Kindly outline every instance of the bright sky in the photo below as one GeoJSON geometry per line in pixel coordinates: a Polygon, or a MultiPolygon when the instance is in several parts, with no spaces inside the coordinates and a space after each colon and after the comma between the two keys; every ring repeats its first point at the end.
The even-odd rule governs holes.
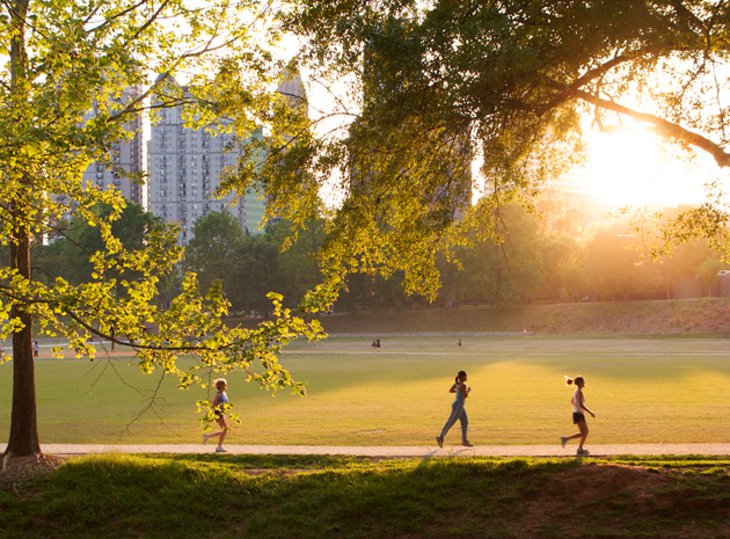
{"type": "Polygon", "coordinates": [[[583,186],[581,191],[611,206],[674,206],[684,203],[690,204],[702,201],[706,195],[705,185],[716,180],[726,192],[730,190],[730,172],[719,167],[711,157],[703,152],[685,151],[675,145],[669,144],[643,126],[626,122],[625,127],[608,132],[586,131],[586,140],[589,158],[586,164],[572,171],[571,178],[583,186]]]}
{"type": "MultiPolygon", "coordinates": [[[[566,175],[564,183],[570,185],[568,189],[592,196],[609,207],[635,206],[640,207],[660,207],[699,203],[706,198],[706,183],[717,182],[730,196],[730,171],[717,166],[713,158],[701,151],[684,150],[654,134],[644,125],[633,123],[630,118],[623,117],[623,127],[606,132],[591,128],[587,120],[584,130],[589,160],[566,175]]],[[[310,114],[311,119],[326,117],[330,118],[317,124],[316,129],[320,135],[344,136],[343,126],[352,121],[352,117],[341,113],[345,109],[357,113],[357,103],[347,99],[346,83],[340,81],[331,86],[308,73],[302,73],[311,105],[310,114]]],[[[327,202],[336,204],[343,194],[336,194],[327,189],[331,194],[327,202]]],[[[472,168],[478,171],[478,163],[472,168]]]]}
{"type": "MultiPolygon", "coordinates": [[[[714,159],[703,151],[685,150],[652,133],[645,125],[635,123],[624,115],[621,119],[622,127],[604,133],[592,128],[588,118],[584,127],[584,134],[588,152],[588,161],[569,173],[565,178],[574,190],[591,196],[607,206],[616,208],[624,206],[649,207],[675,206],[681,204],[696,204],[707,198],[706,185],[715,181],[726,194],[725,200],[730,204],[730,169],[718,167],[714,159]]],[[[317,123],[316,130],[320,135],[344,136],[343,126],[352,121],[353,117],[342,111],[358,112],[357,102],[350,97],[347,90],[357,86],[356,81],[321,82],[313,73],[302,72],[310,104],[310,119],[328,118],[317,123]]],[[[285,40],[285,57],[294,54],[299,47],[295,40],[285,40]]],[[[343,195],[330,187],[324,191],[330,193],[328,203],[336,205],[343,195]]],[[[727,75],[727,65],[719,72],[723,77],[727,75]]],[[[478,162],[472,168],[478,171],[478,162]]]]}

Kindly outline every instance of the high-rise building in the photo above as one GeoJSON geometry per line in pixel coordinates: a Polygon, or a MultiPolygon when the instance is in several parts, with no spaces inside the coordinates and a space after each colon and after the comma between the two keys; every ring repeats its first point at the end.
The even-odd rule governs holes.
{"type": "MultiPolygon", "coordinates": [[[[130,139],[114,142],[107,161],[96,161],[89,166],[82,176],[82,180],[87,181],[101,189],[105,189],[110,185],[115,186],[126,199],[141,205],[145,206],[144,193],[141,176],[144,170],[144,150],[142,118],[141,114],[135,114],[124,125],[125,129],[133,135],[130,139]]],[[[139,94],[139,87],[131,87],[125,91],[121,100],[123,102],[137,98],[139,94]]],[[[91,111],[87,116],[92,118],[95,111],[91,111]]]]}
{"type": "MultiPolygon", "coordinates": [[[[262,233],[261,222],[264,211],[264,202],[259,193],[252,189],[242,197],[232,192],[222,199],[216,196],[217,189],[226,171],[234,169],[240,156],[236,148],[240,141],[233,131],[212,133],[204,129],[195,129],[184,126],[182,107],[160,108],[158,121],[151,126],[148,148],[148,195],[149,211],[169,222],[177,222],[181,227],[180,244],[185,245],[191,239],[193,226],[196,220],[214,211],[228,211],[236,218],[243,230],[249,234],[262,233]]],[[[259,131],[252,136],[262,136],[259,131]]]]}

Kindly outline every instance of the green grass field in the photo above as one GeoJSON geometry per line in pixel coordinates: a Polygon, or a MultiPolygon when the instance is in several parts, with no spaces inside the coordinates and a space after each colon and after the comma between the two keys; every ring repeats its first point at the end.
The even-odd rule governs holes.
{"type": "MultiPolygon", "coordinates": [[[[283,362],[297,379],[307,382],[308,395],[305,399],[282,392],[275,398],[246,382],[242,374],[229,376],[229,395],[242,421],[228,437],[231,444],[415,445],[431,445],[448,414],[453,396],[447,392],[458,369],[467,370],[473,391],[467,403],[472,441],[477,445],[554,444],[560,435],[572,432],[570,400],[573,391],[563,384],[562,374],[586,376],[586,404],[598,414],[590,423],[589,443],[692,442],[728,442],[730,438],[730,350],[725,339],[663,338],[582,338],[462,337],[463,347],[457,347],[456,337],[422,337],[386,337],[380,352],[373,351],[367,338],[332,338],[320,344],[297,344],[284,353],[283,362]]],[[[206,394],[201,390],[178,391],[173,380],[163,382],[154,406],[136,418],[149,404],[159,377],[140,374],[132,358],[85,360],[54,360],[41,358],[36,365],[41,443],[192,443],[201,437],[194,402],[206,394]]],[[[0,367],[0,438],[8,439],[12,363],[0,367]]],[[[459,442],[458,424],[447,438],[446,445],[459,442]]]]}
{"type": "Polygon", "coordinates": [[[718,538],[730,535],[730,460],[724,457],[699,458],[531,459],[361,459],[322,457],[264,457],[203,454],[171,456],[99,456],[70,459],[54,473],[28,482],[4,482],[0,474],[0,537],[191,537],[320,538],[327,537],[378,538],[406,537],[543,538],[718,538]]]}

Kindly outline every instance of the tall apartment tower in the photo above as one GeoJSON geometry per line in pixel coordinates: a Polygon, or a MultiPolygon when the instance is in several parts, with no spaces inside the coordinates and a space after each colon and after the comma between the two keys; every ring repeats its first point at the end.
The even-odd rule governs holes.
{"type": "MultiPolygon", "coordinates": [[[[145,205],[144,194],[144,187],[141,183],[140,176],[144,171],[144,149],[142,115],[136,113],[125,125],[125,129],[133,135],[131,139],[114,142],[107,162],[98,161],[91,164],[82,176],[82,181],[87,181],[101,189],[105,189],[109,185],[115,186],[126,199],[143,206],[145,205]]],[[[124,92],[122,101],[136,99],[140,91],[138,87],[131,87],[124,92]]],[[[87,116],[92,117],[93,111],[87,116]]]]}
{"type": "MultiPolygon", "coordinates": [[[[248,192],[243,198],[231,193],[221,200],[214,195],[226,170],[234,168],[241,152],[236,151],[237,137],[232,133],[219,133],[214,136],[202,129],[194,129],[183,126],[182,107],[160,109],[158,122],[151,126],[148,148],[148,210],[166,221],[178,223],[181,227],[179,243],[185,246],[192,237],[192,231],[196,220],[214,211],[229,211],[247,234],[257,234],[262,232],[261,223],[264,211],[264,202],[256,192],[248,192]]],[[[262,136],[258,133],[253,136],[262,136]]]]}

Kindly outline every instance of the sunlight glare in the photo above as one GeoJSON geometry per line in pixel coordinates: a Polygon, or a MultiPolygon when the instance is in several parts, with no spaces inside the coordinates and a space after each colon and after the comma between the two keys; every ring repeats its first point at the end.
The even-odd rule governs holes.
{"type": "Polygon", "coordinates": [[[586,130],[585,138],[589,160],[572,174],[585,193],[608,205],[615,206],[675,206],[681,204],[696,204],[705,198],[705,184],[719,178],[719,169],[707,155],[697,155],[691,160],[679,149],[666,143],[659,137],[640,124],[604,132],[586,130]]]}

